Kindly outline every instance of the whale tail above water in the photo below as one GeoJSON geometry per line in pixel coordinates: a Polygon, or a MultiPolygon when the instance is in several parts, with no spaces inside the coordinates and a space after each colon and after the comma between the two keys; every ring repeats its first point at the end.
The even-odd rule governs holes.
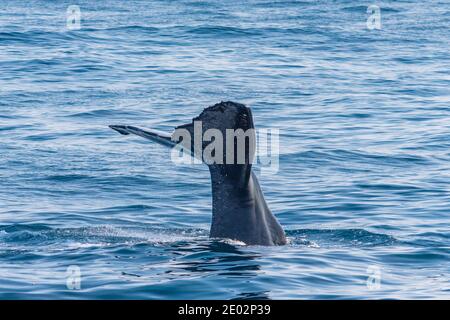
{"type": "Polygon", "coordinates": [[[123,135],[134,134],[167,146],[174,146],[180,143],[185,149],[190,148],[191,154],[201,159],[208,165],[211,177],[213,204],[210,237],[217,238],[227,238],[241,241],[249,245],[282,245],[286,243],[285,233],[275,217],[268,207],[256,176],[252,171],[252,164],[255,147],[255,140],[252,134],[254,127],[251,109],[242,104],[231,102],[222,102],[207,108],[189,123],[176,127],[172,135],[152,130],[145,130],[132,126],[115,125],[109,126],[123,135]],[[200,144],[194,141],[197,133],[196,122],[201,123],[201,137],[211,129],[215,130],[214,143],[219,136],[225,139],[226,152],[220,155],[213,151],[211,159],[205,159],[204,151],[211,144],[202,140],[200,144]],[[234,131],[251,132],[244,137],[244,145],[238,145],[236,136],[227,135],[230,128],[234,131]],[[180,140],[177,134],[180,130],[189,133],[190,141],[180,140]]]}

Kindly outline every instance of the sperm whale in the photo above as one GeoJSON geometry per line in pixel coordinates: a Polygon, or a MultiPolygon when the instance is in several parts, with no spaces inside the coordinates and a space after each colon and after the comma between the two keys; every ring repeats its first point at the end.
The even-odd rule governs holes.
{"type": "Polygon", "coordinates": [[[284,231],[267,204],[257,178],[252,169],[252,150],[254,150],[254,140],[248,138],[245,143],[242,161],[235,161],[239,153],[238,146],[235,137],[227,137],[227,130],[231,129],[235,131],[241,128],[244,133],[254,128],[252,113],[250,108],[242,104],[229,101],[219,103],[204,109],[202,113],[189,123],[176,127],[173,134],[169,134],[153,130],[145,130],[134,126],[122,125],[113,125],[109,127],[124,135],[134,134],[169,147],[180,145],[192,155],[202,160],[208,167],[210,172],[212,189],[212,219],[210,233],[210,238],[225,238],[241,241],[248,245],[282,245],[287,243],[284,231]],[[228,140],[232,139],[233,157],[231,162],[223,155],[213,161],[205,159],[202,152],[209,146],[204,140],[200,146],[200,153],[196,153],[195,146],[199,146],[194,140],[197,122],[202,124],[201,131],[202,135],[210,129],[214,129],[228,140]],[[180,130],[189,133],[189,140],[181,139],[179,135],[180,130]]]}

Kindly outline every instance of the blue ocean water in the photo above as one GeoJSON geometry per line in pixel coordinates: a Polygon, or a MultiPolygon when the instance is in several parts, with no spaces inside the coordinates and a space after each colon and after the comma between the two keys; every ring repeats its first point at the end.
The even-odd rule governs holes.
{"type": "Polygon", "coordinates": [[[130,299],[237,299],[450,298],[450,87],[450,3],[446,1],[285,1],[193,1],[8,1],[0,3],[0,299],[94,298],[130,299]],[[205,166],[173,166],[165,148],[139,138],[119,136],[106,125],[122,123],[170,131],[173,127],[189,121],[205,107],[225,99],[251,105],[257,127],[280,129],[280,172],[259,179],[270,207],[286,230],[290,244],[280,247],[245,246],[235,242],[208,240],[211,207],[209,174],[205,166]],[[376,4],[381,8],[381,30],[367,29],[367,5],[376,4]],[[67,30],[67,6],[76,4],[81,8],[80,30],[67,30]],[[73,265],[81,282],[79,291],[73,285],[73,265]]]}

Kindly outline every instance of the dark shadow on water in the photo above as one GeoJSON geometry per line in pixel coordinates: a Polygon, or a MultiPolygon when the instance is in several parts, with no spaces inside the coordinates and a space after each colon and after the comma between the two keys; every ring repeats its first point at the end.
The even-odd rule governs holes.
{"type": "Polygon", "coordinates": [[[262,291],[260,292],[245,292],[240,294],[234,298],[230,299],[233,300],[270,300],[269,293],[269,291],[262,291]]]}
{"type": "Polygon", "coordinates": [[[188,279],[196,278],[200,277],[209,283],[220,286],[221,289],[227,291],[228,295],[233,291],[233,299],[269,299],[268,292],[261,287],[255,287],[255,291],[252,290],[253,285],[243,285],[240,289],[236,287],[236,282],[241,283],[241,282],[252,283],[261,272],[261,265],[257,262],[261,256],[259,253],[249,250],[248,247],[237,245],[223,241],[211,240],[205,241],[204,239],[199,241],[175,243],[166,248],[167,253],[175,258],[162,276],[167,280],[177,280],[181,277],[188,279]]]}
{"type": "Polygon", "coordinates": [[[166,271],[166,273],[174,273],[179,275],[179,271],[186,271],[190,276],[193,273],[203,273],[208,276],[211,273],[222,276],[245,277],[255,275],[255,271],[260,271],[260,266],[254,261],[261,256],[257,253],[240,250],[239,246],[220,241],[211,240],[213,241],[185,242],[176,242],[166,249],[170,254],[179,256],[173,264],[171,270],[166,271]]]}

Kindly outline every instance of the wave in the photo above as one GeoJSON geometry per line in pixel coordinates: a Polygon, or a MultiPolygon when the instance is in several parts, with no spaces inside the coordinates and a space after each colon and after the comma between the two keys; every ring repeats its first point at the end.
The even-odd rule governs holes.
{"type": "Polygon", "coordinates": [[[286,231],[288,238],[290,238],[293,244],[323,247],[323,246],[330,247],[360,247],[385,246],[399,243],[399,241],[392,236],[385,234],[375,233],[362,229],[298,229],[296,230],[288,230],[286,231]]]}
{"type": "Polygon", "coordinates": [[[243,28],[224,26],[215,26],[211,25],[209,26],[205,26],[191,27],[187,29],[187,33],[202,35],[220,35],[221,37],[232,36],[241,36],[258,35],[262,34],[262,30],[257,29],[253,28],[243,28]]]}
{"type": "Polygon", "coordinates": [[[122,114],[128,114],[125,112],[118,112],[114,110],[108,109],[98,109],[94,110],[75,113],[67,115],[66,117],[75,118],[97,118],[97,117],[101,118],[115,115],[119,113],[122,114]]]}
{"type": "Polygon", "coordinates": [[[281,160],[288,159],[294,157],[297,159],[302,159],[305,163],[312,162],[325,163],[323,162],[337,161],[342,162],[351,160],[354,162],[359,162],[365,164],[369,164],[385,166],[400,166],[400,167],[416,165],[428,165],[433,164],[433,160],[428,157],[412,154],[380,154],[368,153],[361,150],[357,151],[344,150],[340,149],[326,150],[312,150],[289,153],[281,155],[281,160]]]}
{"type": "MultiPolygon", "coordinates": [[[[351,6],[342,8],[341,10],[348,12],[355,13],[361,13],[365,14],[367,11],[368,6],[366,5],[358,5],[356,6],[351,6]]],[[[397,13],[401,11],[394,8],[391,8],[383,6],[381,7],[382,14],[387,13],[397,13]]]]}
{"type": "Polygon", "coordinates": [[[102,245],[115,244],[159,243],[181,241],[191,238],[205,235],[205,231],[201,229],[154,228],[126,228],[111,226],[80,227],[76,228],[53,228],[40,224],[34,224],[30,225],[24,225],[0,226],[1,240],[9,244],[32,243],[38,246],[43,245],[48,245],[54,243],[63,245],[63,243],[72,247],[74,243],[81,243],[85,245],[96,244],[102,245]]]}
{"type": "MultiPolygon", "coordinates": [[[[208,230],[196,228],[183,228],[147,227],[143,228],[129,227],[105,226],[70,228],[53,228],[39,224],[23,225],[0,226],[0,240],[13,246],[26,243],[38,246],[45,246],[55,244],[68,248],[85,248],[99,246],[119,244],[134,245],[143,243],[150,244],[176,243],[182,241],[220,241],[230,245],[240,246],[244,243],[230,239],[208,239],[208,230]]],[[[296,229],[286,231],[290,245],[296,246],[323,247],[344,247],[379,246],[395,244],[399,241],[389,235],[370,232],[364,229],[296,229]]]]}
{"type": "Polygon", "coordinates": [[[151,26],[135,25],[122,25],[124,26],[120,26],[105,28],[95,28],[89,27],[87,28],[83,28],[83,31],[87,32],[112,31],[116,31],[135,32],[154,33],[160,31],[160,28],[155,27],[151,26]]]}

